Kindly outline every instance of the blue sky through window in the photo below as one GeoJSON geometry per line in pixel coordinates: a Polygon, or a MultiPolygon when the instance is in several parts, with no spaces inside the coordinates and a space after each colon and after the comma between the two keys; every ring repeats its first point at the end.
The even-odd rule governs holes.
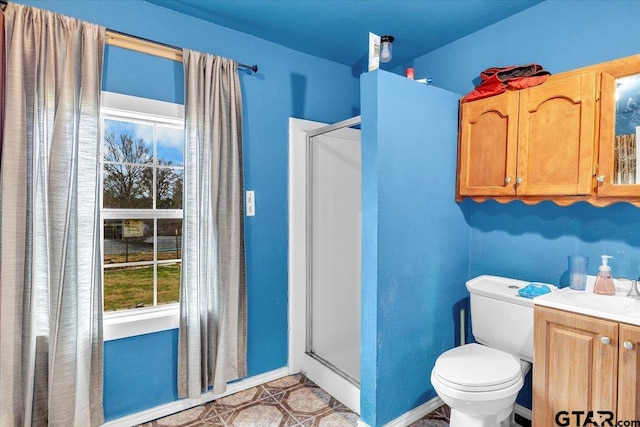
{"type": "Polygon", "coordinates": [[[156,130],[157,134],[157,145],[158,157],[161,162],[167,164],[170,160],[174,166],[183,166],[184,148],[184,133],[183,129],[175,127],[157,126],[156,130]]]}
{"type": "MultiPolygon", "coordinates": [[[[182,128],[178,127],[156,125],[157,147],[157,156],[161,164],[166,164],[170,161],[173,166],[182,166],[184,155],[184,133],[182,128]]],[[[129,135],[136,140],[141,139],[150,148],[149,152],[152,152],[153,136],[153,129],[154,125],[150,124],[109,119],[104,119],[105,134],[114,133],[119,141],[119,135],[129,135]]]]}

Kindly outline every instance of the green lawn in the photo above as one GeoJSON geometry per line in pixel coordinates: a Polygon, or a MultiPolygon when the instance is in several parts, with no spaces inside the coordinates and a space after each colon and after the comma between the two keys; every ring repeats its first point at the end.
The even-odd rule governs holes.
{"type": "MultiPolygon", "coordinates": [[[[145,266],[141,267],[128,267],[124,269],[105,269],[104,276],[104,310],[109,311],[146,306],[153,306],[153,266],[145,266]]],[[[181,264],[158,265],[157,279],[158,283],[158,304],[170,303],[179,301],[180,276],[181,264]]]]}

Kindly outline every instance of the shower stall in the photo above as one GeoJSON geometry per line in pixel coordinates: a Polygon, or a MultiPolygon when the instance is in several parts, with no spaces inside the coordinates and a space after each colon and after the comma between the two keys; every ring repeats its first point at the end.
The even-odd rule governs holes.
{"type": "Polygon", "coordinates": [[[331,125],[295,119],[290,119],[290,204],[289,208],[290,216],[290,371],[297,369],[353,410],[359,413],[360,349],[361,200],[360,116],[331,125]]]}

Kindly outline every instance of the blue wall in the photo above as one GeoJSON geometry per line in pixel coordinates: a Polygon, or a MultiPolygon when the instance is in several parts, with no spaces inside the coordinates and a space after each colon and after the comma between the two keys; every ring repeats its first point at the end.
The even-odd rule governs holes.
{"type": "Polygon", "coordinates": [[[371,426],[381,426],[437,395],[428,380],[437,355],[456,345],[459,309],[464,306],[468,295],[464,283],[468,275],[469,228],[464,215],[465,206],[456,204],[454,199],[457,140],[457,110],[459,95],[441,89],[419,84],[400,76],[378,70],[361,76],[362,112],[362,218],[363,226],[361,384],[361,418],[371,426]]]}
{"type": "Polygon", "coordinates": [[[568,287],[567,256],[575,254],[589,256],[589,274],[593,275],[597,273],[601,255],[607,254],[615,257],[610,263],[614,275],[635,278],[640,275],[640,209],[625,203],[617,204],[604,208],[598,208],[582,202],[568,207],[560,207],[550,202],[545,202],[535,206],[528,206],[519,202],[503,205],[491,201],[481,204],[470,204],[471,243],[470,262],[470,275],[491,274],[523,278],[527,280],[546,282],[568,287]]]}
{"type": "MultiPolygon", "coordinates": [[[[232,58],[247,64],[258,63],[260,70],[256,75],[240,72],[243,95],[245,188],[256,190],[256,217],[246,218],[246,238],[248,289],[248,367],[250,376],[287,366],[287,270],[288,214],[287,210],[288,116],[331,123],[359,114],[359,82],[348,67],[300,53],[266,41],[138,0],[125,1],[109,0],[18,0],[20,2],[99,24],[111,29],[156,41],[232,58]]],[[[172,331],[105,343],[105,412],[108,420],[149,408],[175,399],[175,341],[172,331]]],[[[117,48],[109,47],[105,57],[104,89],[113,91],[174,102],[183,102],[183,72],[181,64],[117,48]]]]}
{"type": "MultiPolygon", "coordinates": [[[[480,203],[466,201],[462,204],[468,206],[471,231],[469,278],[486,273],[552,283],[567,286],[567,256],[577,254],[589,256],[589,274],[596,275],[602,253],[616,257],[611,263],[614,276],[638,277],[640,273],[640,209],[624,203],[604,208],[597,208],[582,202],[568,207],[560,207],[548,201],[531,207],[517,201],[504,205],[491,201],[480,203]]],[[[518,14],[417,59],[413,63],[417,74],[432,76],[434,85],[461,93],[473,90],[479,72],[491,66],[537,63],[556,73],[640,53],[640,29],[638,23],[640,1],[562,1],[548,0],[518,14]]],[[[519,402],[530,407],[530,397],[524,389],[519,402]]]]}
{"type": "MultiPolygon", "coordinates": [[[[600,253],[612,254],[614,274],[634,277],[640,274],[640,232],[640,209],[624,204],[599,209],[583,203],[563,208],[547,202],[535,205],[466,202],[451,206],[454,192],[456,109],[448,110],[450,94],[381,72],[363,75],[363,190],[363,207],[370,206],[362,221],[368,232],[363,237],[362,416],[372,426],[381,425],[436,395],[427,381],[436,356],[454,344],[454,305],[466,296],[464,280],[479,274],[496,274],[566,284],[566,255],[579,254],[590,256],[590,274],[595,274],[600,253]],[[437,125],[451,122],[455,132],[438,158],[430,148],[442,142],[426,125],[425,117],[438,117],[437,125]],[[440,174],[425,180],[407,179],[405,173],[423,174],[431,170],[440,174]],[[412,227],[408,236],[397,228],[412,227]],[[443,204],[429,203],[442,196],[443,204]],[[432,214],[442,221],[427,221],[432,214]]],[[[281,46],[137,0],[17,0],[103,25],[108,28],[174,45],[217,54],[261,67],[257,75],[240,72],[243,90],[245,187],[256,191],[257,216],[246,220],[249,314],[249,375],[255,375],[287,365],[287,118],[291,116],[331,123],[359,114],[359,85],[350,68],[290,50],[281,46]]],[[[554,73],[638,53],[640,1],[547,1],[413,61],[417,75],[433,77],[433,85],[462,94],[472,90],[480,70],[493,66],[537,62],[554,73]]],[[[108,420],[174,400],[175,330],[105,343],[105,405],[108,420]]],[[[106,54],[105,89],[170,101],[183,99],[181,65],[111,47],[106,54]]]]}
{"type": "Polygon", "coordinates": [[[104,369],[106,374],[104,380],[105,411],[109,419],[113,419],[139,411],[143,408],[150,408],[177,400],[178,396],[176,387],[170,387],[177,382],[177,353],[178,329],[110,341],[105,342],[104,357],[104,369]]]}
{"type": "Polygon", "coordinates": [[[638,18],[640,14],[640,2],[633,0],[547,0],[522,12],[414,60],[412,64],[415,68],[416,75],[432,77],[434,85],[465,95],[475,87],[480,72],[488,67],[536,63],[553,73],[556,73],[640,53],[638,18]]]}
{"type": "MultiPolygon", "coordinates": [[[[434,84],[450,90],[466,93],[473,89],[475,79],[480,71],[489,67],[516,64],[538,63],[555,73],[635,54],[640,53],[640,28],[636,22],[640,12],[640,1],[560,1],[548,0],[518,14],[415,60],[416,73],[420,68],[434,79],[434,84]]],[[[481,274],[498,274],[566,285],[567,255],[582,254],[590,257],[589,274],[596,274],[601,254],[609,254],[615,257],[611,264],[615,276],[637,277],[640,273],[640,233],[636,230],[640,219],[640,209],[624,203],[598,209],[583,202],[569,207],[559,207],[549,201],[530,207],[517,201],[504,205],[489,201],[484,203],[464,202],[469,206],[471,231],[470,276],[481,274]]]]}

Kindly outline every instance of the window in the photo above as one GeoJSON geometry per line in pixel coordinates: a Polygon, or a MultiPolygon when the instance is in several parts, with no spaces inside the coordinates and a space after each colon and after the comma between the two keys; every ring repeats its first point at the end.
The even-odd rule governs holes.
{"type": "Polygon", "coordinates": [[[102,137],[102,206],[104,309],[107,314],[114,311],[157,307],[178,302],[179,298],[182,249],[182,197],[184,162],[184,129],[183,108],[179,105],[103,92],[101,115],[102,137]]]}

